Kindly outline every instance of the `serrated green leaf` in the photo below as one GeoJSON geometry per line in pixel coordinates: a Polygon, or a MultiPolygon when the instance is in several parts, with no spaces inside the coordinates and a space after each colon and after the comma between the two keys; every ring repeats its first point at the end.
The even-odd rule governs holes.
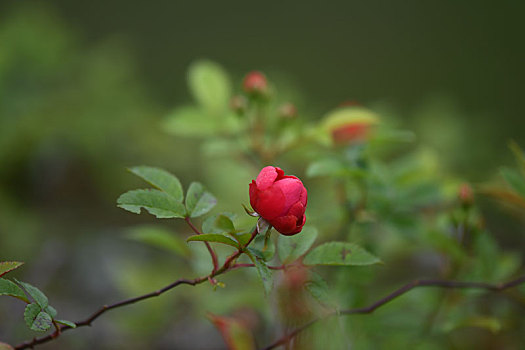
{"type": "Polygon", "coordinates": [[[53,320],[57,315],[57,310],[53,307],[49,305],[45,308],[45,310],[44,311],[50,315],[53,320]]]}
{"type": "Polygon", "coordinates": [[[247,254],[254,264],[257,272],[263,284],[265,295],[269,295],[272,289],[273,285],[273,278],[271,270],[270,270],[262,259],[257,257],[253,255],[249,249],[245,253],[247,254]]]}
{"type": "Polygon", "coordinates": [[[118,206],[133,213],[140,214],[142,208],[146,209],[150,214],[154,215],[158,218],[181,218],[185,217],[185,209],[183,204],[167,194],[158,190],[152,189],[141,189],[129,191],[121,195],[117,200],[118,206]]]}
{"type": "Polygon", "coordinates": [[[5,262],[0,262],[0,277],[1,277],[7,273],[18,268],[19,267],[24,264],[23,262],[11,261],[3,261],[5,262]]]}
{"type": "Polygon", "coordinates": [[[14,350],[14,348],[8,344],[1,342],[0,343],[0,350],[14,350]]]}
{"type": "Polygon", "coordinates": [[[76,328],[77,327],[75,323],[70,321],[64,320],[56,320],[57,323],[73,328],[76,328]]]}
{"type": "Polygon", "coordinates": [[[20,287],[11,281],[6,279],[0,278],[0,295],[5,295],[14,297],[19,299],[25,302],[29,303],[29,301],[26,295],[20,287]]]}
{"type": "Polygon", "coordinates": [[[521,176],[518,172],[512,169],[508,168],[502,168],[501,170],[501,174],[505,180],[515,192],[519,194],[520,196],[525,197],[525,177],[521,176]]]}
{"type": "Polygon", "coordinates": [[[131,228],[125,236],[128,239],[143,243],[153,247],[161,249],[183,256],[188,256],[189,252],[188,248],[184,240],[175,235],[170,231],[162,227],[145,225],[131,228]]]}
{"type": "Polygon", "coordinates": [[[47,296],[41,291],[36,287],[28,283],[19,281],[15,279],[16,282],[23,287],[26,291],[41,308],[42,309],[46,309],[49,305],[47,296]]]}
{"type": "Polygon", "coordinates": [[[356,244],[344,242],[328,242],[316,247],[306,255],[303,261],[304,265],[369,265],[379,263],[382,261],[381,260],[356,244]]]}
{"type": "Polygon", "coordinates": [[[143,166],[139,166],[137,167],[133,167],[129,169],[132,173],[140,177],[153,186],[165,192],[172,197],[178,201],[183,202],[183,191],[182,186],[178,178],[172,174],[162,169],[153,167],[143,166]]]}
{"type": "Polygon", "coordinates": [[[279,235],[278,242],[278,252],[279,258],[283,264],[286,264],[294,261],[307,252],[315,241],[317,237],[318,233],[316,228],[309,226],[304,227],[301,233],[291,236],[279,235]]]}
{"type": "Polygon", "coordinates": [[[194,241],[199,241],[214,242],[221,243],[237,248],[239,247],[239,243],[235,241],[231,238],[221,234],[204,234],[200,235],[194,235],[187,238],[187,242],[194,241]]]}
{"type": "Polygon", "coordinates": [[[233,222],[234,214],[228,213],[223,213],[221,214],[214,215],[205,219],[202,225],[202,229],[204,233],[213,233],[217,234],[222,233],[228,233],[235,232],[235,228],[233,222]]]}
{"type": "Polygon", "coordinates": [[[188,83],[191,91],[194,97],[201,106],[213,112],[220,112],[227,109],[231,95],[231,83],[228,76],[221,66],[213,62],[206,60],[201,60],[193,63],[190,67],[188,73],[188,83]]]}
{"type": "Polygon", "coordinates": [[[211,210],[215,206],[217,202],[216,198],[210,193],[205,190],[203,185],[197,182],[191,183],[187,193],[186,200],[186,206],[188,214],[192,218],[201,216],[205,214],[211,210]]]}
{"type": "Polygon", "coordinates": [[[24,314],[24,319],[28,327],[32,330],[41,332],[45,332],[51,327],[52,323],[52,317],[48,314],[46,312],[42,311],[39,305],[34,303],[27,305],[24,314]]]}

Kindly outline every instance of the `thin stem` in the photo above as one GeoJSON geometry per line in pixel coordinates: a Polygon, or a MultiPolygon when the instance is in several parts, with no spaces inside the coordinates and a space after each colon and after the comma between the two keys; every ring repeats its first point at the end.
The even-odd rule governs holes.
{"type": "Polygon", "coordinates": [[[435,287],[453,289],[482,289],[495,292],[499,292],[525,283],[525,275],[506,283],[494,284],[479,282],[468,282],[441,280],[416,280],[406,284],[379,300],[365,307],[351,309],[333,312],[323,317],[315,318],[285,335],[262,350],[270,350],[286,344],[298,334],[311,326],[321,320],[335,316],[359,314],[367,314],[371,313],[382,306],[415,288],[422,287],[435,287]]]}
{"type": "MultiPolygon", "coordinates": [[[[217,255],[209,243],[209,242],[204,241],[205,245],[211,256],[213,265],[213,272],[216,272],[218,268],[219,262],[218,264],[218,259],[217,255]]],[[[199,235],[204,234],[199,230],[198,230],[196,226],[192,223],[189,217],[186,217],[185,220],[187,223],[197,235],[199,235]]]]}
{"type": "MultiPolygon", "coordinates": [[[[76,328],[85,326],[89,326],[98,318],[105,313],[111,310],[129,305],[148,299],[159,296],[164,293],[180,285],[186,284],[187,285],[195,286],[224,273],[232,269],[231,262],[233,261],[244,252],[246,248],[253,240],[257,234],[257,229],[255,228],[249,241],[244,246],[227,258],[222,267],[211,272],[209,275],[193,279],[180,279],[160,289],[143,295],[100,307],[98,310],[85,319],[80,321],[75,322],[76,328]]],[[[34,347],[34,346],[48,342],[58,338],[63,332],[74,328],[63,324],[62,326],[58,327],[54,333],[48,335],[23,342],[14,347],[15,350],[20,350],[34,347]]]]}

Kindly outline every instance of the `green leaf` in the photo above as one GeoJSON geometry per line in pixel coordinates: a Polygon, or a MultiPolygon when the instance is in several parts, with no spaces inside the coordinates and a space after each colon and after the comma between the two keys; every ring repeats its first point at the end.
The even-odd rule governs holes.
{"type": "Polygon", "coordinates": [[[41,307],[34,303],[27,305],[24,314],[24,319],[27,325],[31,330],[43,332],[48,330],[52,324],[52,319],[50,315],[43,311],[41,311],[41,307]]]}
{"type": "Polygon", "coordinates": [[[3,262],[0,262],[0,277],[1,277],[7,273],[18,268],[19,267],[24,264],[23,262],[11,261],[7,261],[3,262]]]}
{"type": "Polygon", "coordinates": [[[153,247],[158,248],[183,256],[189,256],[189,251],[184,240],[175,235],[167,229],[161,227],[145,225],[131,228],[125,236],[126,238],[149,245],[153,247]]]}
{"type": "Polygon", "coordinates": [[[279,235],[278,242],[278,252],[279,258],[283,264],[287,264],[296,260],[301,256],[307,252],[315,241],[317,237],[318,233],[316,228],[309,226],[304,227],[301,233],[291,236],[279,235]]]}
{"type": "Polygon", "coordinates": [[[520,196],[525,197],[525,177],[523,177],[516,171],[512,169],[508,168],[502,168],[501,170],[501,174],[505,180],[515,192],[517,192],[520,196]]]}
{"type": "Polygon", "coordinates": [[[231,233],[232,237],[233,235],[237,241],[243,246],[247,244],[251,237],[251,233],[241,233],[239,234],[235,233],[231,233]]]}
{"type": "Polygon", "coordinates": [[[158,190],[150,189],[141,189],[129,191],[121,195],[117,200],[118,206],[133,213],[140,214],[142,208],[146,209],[150,214],[154,215],[158,218],[181,218],[185,217],[185,209],[183,204],[167,194],[158,190]]]}
{"type": "Polygon", "coordinates": [[[329,288],[327,282],[318,274],[310,270],[310,276],[309,280],[305,284],[305,288],[312,296],[314,298],[322,304],[325,305],[329,305],[333,304],[333,300],[329,297],[329,288]]]}
{"type": "Polygon", "coordinates": [[[222,213],[209,217],[205,220],[202,225],[202,229],[204,233],[217,233],[215,234],[224,233],[230,233],[235,232],[235,228],[233,222],[234,214],[228,213],[222,213]]]}
{"type": "Polygon", "coordinates": [[[26,291],[33,299],[42,309],[46,309],[48,307],[49,303],[48,304],[48,299],[45,294],[36,287],[35,287],[28,283],[19,281],[15,279],[15,281],[23,287],[26,291]]]}
{"type": "Polygon", "coordinates": [[[275,254],[275,244],[271,239],[267,239],[264,235],[258,235],[248,249],[257,257],[261,258],[265,261],[272,259],[275,254]]]}
{"type": "Polygon", "coordinates": [[[162,128],[169,133],[175,135],[188,137],[189,136],[198,137],[211,136],[217,133],[219,129],[217,122],[201,109],[190,106],[181,107],[174,110],[162,121],[162,128]]]}
{"type": "Polygon", "coordinates": [[[12,281],[1,278],[0,279],[0,295],[5,295],[14,297],[19,299],[29,304],[29,300],[26,295],[20,287],[13,282],[12,281]]]}
{"type": "Polygon", "coordinates": [[[273,286],[273,278],[271,270],[270,270],[262,259],[255,256],[248,249],[245,253],[247,254],[254,264],[258,274],[263,284],[265,295],[269,295],[273,286]]]}
{"type": "Polygon", "coordinates": [[[369,265],[379,263],[382,261],[361,247],[353,243],[339,242],[328,242],[316,247],[306,255],[303,261],[304,265],[369,265]]]}
{"type": "Polygon", "coordinates": [[[164,170],[163,169],[145,166],[137,166],[129,169],[132,173],[140,177],[153,186],[165,192],[172,197],[178,201],[183,202],[183,191],[182,186],[178,178],[170,173],[164,170]]]}
{"type": "Polygon", "coordinates": [[[8,344],[1,342],[0,343],[0,350],[14,350],[14,348],[8,344]]]}
{"type": "Polygon", "coordinates": [[[45,310],[44,311],[50,315],[53,319],[57,316],[57,310],[53,307],[49,305],[45,308],[45,310]]]}
{"type": "Polygon", "coordinates": [[[221,234],[202,234],[200,235],[194,235],[187,238],[187,242],[194,241],[199,241],[214,242],[221,243],[232,246],[232,247],[239,248],[239,243],[235,241],[231,238],[221,234]]]}
{"type": "Polygon", "coordinates": [[[197,182],[194,182],[190,184],[186,198],[186,206],[188,213],[191,218],[202,216],[208,212],[216,205],[217,201],[215,197],[204,189],[203,185],[197,182]]]}
{"type": "Polygon", "coordinates": [[[213,112],[220,112],[227,109],[231,95],[231,83],[225,71],[216,63],[206,60],[195,61],[190,67],[188,74],[188,83],[191,91],[194,97],[201,106],[213,112]]]}
{"type": "Polygon", "coordinates": [[[70,321],[64,320],[56,320],[57,323],[67,326],[71,328],[75,328],[77,327],[75,323],[70,321]]]}

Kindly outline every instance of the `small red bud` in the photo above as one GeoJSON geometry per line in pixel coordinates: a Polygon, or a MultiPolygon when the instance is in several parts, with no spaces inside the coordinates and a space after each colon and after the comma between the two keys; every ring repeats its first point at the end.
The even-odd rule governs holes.
{"type": "Polygon", "coordinates": [[[460,200],[462,204],[467,205],[471,205],[474,201],[474,196],[472,188],[468,183],[463,183],[460,187],[458,193],[459,200],[460,200]]]}
{"type": "Polygon", "coordinates": [[[279,115],[281,118],[288,119],[293,119],[297,117],[297,109],[294,104],[290,103],[284,103],[279,109],[279,115]]]}
{"type": "Polygon", "coordinates": [[[251,94],[265,94],[268,89],[268,83],[266,78],[264,74],[258,71],[252,71],[245,76],[243,83],[243,88],[246,93],[251,94]]]}

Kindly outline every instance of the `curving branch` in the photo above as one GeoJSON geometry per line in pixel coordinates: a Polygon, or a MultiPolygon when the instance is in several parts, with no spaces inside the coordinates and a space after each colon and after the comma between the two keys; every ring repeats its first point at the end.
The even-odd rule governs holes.
{"type": "Polygon", "coordinates": [[[263,349],[264,350],[271,350],[288,343],[297,335],[319,321],[325,319],[335,316],[359,314],[367,314],[371,313],[380,307],[384,305],[415,288],[422,287],[434,287],[450,289],[478,289],[496,292],[500,292],[508,289],[513,288],[525,283],[525,275],[505,283],[494,284],[482,282],[469,282],[442,280],[416,280],[406,284],[379,300],[365,307],[351,309],[339,311],[335,311],[323,317],[315,318],[285,335],[263,349]]]}
{"type": "MultiPolygon", "coordinates": [[[[159,296],[164,293],[180,285],[185,285],[183,284],[194,286],[207,281],[214,283],[214,277],[222,274],[234,268],[233,262],[242,254],[243,254],[246,248],[253,240],[258,233],[257,228],[255,228],[248,242],[241,248],[229,256],[220,268],[214,268],[212,272],[208,275],[193,279],[180,279],[160,289],[143,295],[100,307],[98,310],[83,320],[75,322],[76,327],[91,326],[92,323],[103,314],[111,310],[129,305],[148,299],[159,296]]],[[[37,345],[49,342],[57,338],[65,331],[76,328],[69,326],[65,325],[59,326],[55,325],[57,330],[51,334],[23,342],[14,347],[15,350],[19,350],[33,348],[37,345]]]]}

